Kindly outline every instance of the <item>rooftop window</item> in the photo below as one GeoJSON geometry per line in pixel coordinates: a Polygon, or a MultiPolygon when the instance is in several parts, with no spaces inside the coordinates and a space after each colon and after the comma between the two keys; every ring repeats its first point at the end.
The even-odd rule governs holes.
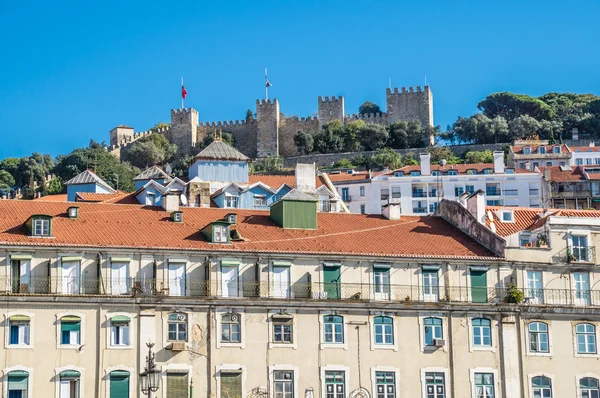
{"type": "Polygon", "coordinates": [[[503,211],[502,214],[502,222],[514,222],[514,215],[513,211],[503,211]]]}
{"type": "Polygon", "coordinates": [[[489,169],[484,169],[483,172],[483,174],[493,174],[493,169],[491,169],[487,168],[489,169]]]}
{"type": "Polygon", "coordinates": [[[525,147],[524,147],[522,152],[526,155],[531,154],[531,147],[527,147],[529,146],[525,147]]]}
{"type": "Polygon", "coordinates": [[[48,237],[52,236],[52,217],[48,215],[33,215],[27,220],[26,225],[30,232],[31,236],[40,237],[48,237]]]}
{"type": "Polygon", "coordinates": [[[421,172],[416,170],[415,171],[411,171],[410,174],[412,176],[420,176],[421,174],[421,172]]]}
{"type": "Polygon", "coordinates": [[[556,153],[561,153],[561,147],[559,146],[554,146],[553,149],[553,153],[558,154],[556,153]]]}
{"type": "Polygon", "coordinates": [[[458,171],[456,170],[448,170],[447,175],[458,175],[458,171]]]}
{"type": "Polygon", "coordinates": [[[396,177],[400,177],[404,176],[404,172],[402,171],[394,171],[393,176],[396,177]]]}
{"type": "Polygon", "coordinates": [[[475,169],[468,169],[466,172],[467,175],[475,175],[477,174],[477,170],[475,169]]]}
{"type": "Polygon", "coordinates": [[[511,168],[506,168],[505,171],[506,174],[515,174],[515,169],[511,168]]]}
{"type": "Polygon", "coordinates": [[[546,154],[546,147],[542,146],[541,146],[539,147],[538,148],[538,153],[541,154],[546,154]]]}

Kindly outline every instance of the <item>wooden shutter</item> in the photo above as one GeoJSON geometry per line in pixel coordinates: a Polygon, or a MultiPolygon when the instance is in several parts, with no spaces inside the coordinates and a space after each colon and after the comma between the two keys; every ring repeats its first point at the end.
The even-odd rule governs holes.
{"type": "Polygon", "coordinates": [[[129,398],[129,373],[124,371],[114,371],[110,373],[110,398],[129,398]]]}
{"type": "Polygon", "coordinates": [[[167,391],[166,398],[188,398],[188,373],[167,373],[167,391]]]}
{"type": "Polygon", "coordinates": [[[482,270],[478,270],[470,269],[471,279],[471,286],[472,302],[481,303],[487,302],[487,276],[486,271],[482,270]]]}
{"type": "Polygon", "coordinates": [[[221,371],[220,375],[221,385],[221,397],[236,398],[241,398],[242,392],[242,373],[233,371],[221,371]]]}

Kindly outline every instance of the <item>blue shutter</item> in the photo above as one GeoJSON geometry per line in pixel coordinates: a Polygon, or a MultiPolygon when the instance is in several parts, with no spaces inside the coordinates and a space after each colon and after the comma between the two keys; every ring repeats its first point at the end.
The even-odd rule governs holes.
{"type": "Polygon", "coordinates": [[[18,325],[11,325],[10,330],[10,344],[17,344],[19,343],[18,338],[19,333],[19,329],[18,325]]]}

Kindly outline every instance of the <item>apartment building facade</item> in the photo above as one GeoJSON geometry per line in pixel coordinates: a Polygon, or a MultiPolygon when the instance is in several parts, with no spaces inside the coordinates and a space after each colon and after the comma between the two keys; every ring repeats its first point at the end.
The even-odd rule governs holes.
{"type": "MultiPolygon", "coordinates": [[[[508,257],[510,242],[477,218],[486,202],[477,194],[473,228],[463,228],[447,215],[426,217],[400,216],[397,205],[387,206],[383,216],[317,213],[315,199],[296,190],[266,211],[187,208],[171,211],[133,205],[0,201],[0,276],[4,306],[2,390],[9,397],[65,396],[122,398],[143,396],[137,382],[145,362],[146,342],[153,342],[162,380],[156,397],[321,397],[325,398],[376,397],[591,397],[598,392],[597,342],[600,313],[600,293],[594,283],[600,276],[595,260],[577,265],[544,257],[530,263],[508,257]],[[542,273],[544,283],[539,290],[548,295],[559,289],[554,301],[513,302],[514,289],[525,290],[521,277],[526,266],[542,273]],[[582,285],[574,272],[587,267],[590,285],[582,285]],[[588,301],[570,299],[586,295],[588,301]]],[[[473,200],[444,202],[473,209],[473,200]]],[[[588,242],[590,246],[598,243],[594,233],[588,242]]]]}
{"type": "Polygon", "coordinates": [[[555,167],[541,167],[538,169],[543,176],[542,195],[549,207],[565,209],[600,209],[600,166],[576,166],[567,165],[555,167]]]}

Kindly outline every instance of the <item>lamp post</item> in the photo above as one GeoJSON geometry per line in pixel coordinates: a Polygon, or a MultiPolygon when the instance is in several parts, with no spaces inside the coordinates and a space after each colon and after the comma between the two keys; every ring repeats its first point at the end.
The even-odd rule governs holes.
{"type": "Polygon", "coordinates": [[[445,166],[447,162],[446,159],[441,159],[439,162],[438,176],[437,180],[437,196],[438,208],[440,203],[441,198],[440,189],[443,189],[441,185],[442,181],[442,174],[444,170],[444,166],[445,166]]]}
{"type": "Polygon", "coordinates": [[[143,373],[139,374],[142,393],[150,398],[152,397],[152,393],[157,391],[159,387],[160,375],[160,371],[156,368],[155,361],[155,355],[152,351],[152,349],[155,344],[153,343],[147,343],[146,345],[148,348],[148,354],[146,357],[146,366],[143,373]]]}

